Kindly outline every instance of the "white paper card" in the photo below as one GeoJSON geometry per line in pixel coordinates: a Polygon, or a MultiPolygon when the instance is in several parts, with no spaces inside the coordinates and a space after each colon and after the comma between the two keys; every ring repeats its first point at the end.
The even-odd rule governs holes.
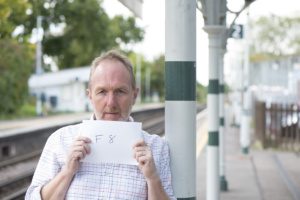
{"type": "Polygon", "coordinates": [[[137,161],[133,157],[133,145],[137,140],[142,138],[142,124],[138,122],[124,122],[112,121],[90,120],[84,120],[81,125],[81,135],[88,137],[92,140],[90,145],[91,149],[91,153],[86,156],[82,161],[83,162],[97,163],[101,162],[110,163],[126,164],[137,165],[137,161]]]}

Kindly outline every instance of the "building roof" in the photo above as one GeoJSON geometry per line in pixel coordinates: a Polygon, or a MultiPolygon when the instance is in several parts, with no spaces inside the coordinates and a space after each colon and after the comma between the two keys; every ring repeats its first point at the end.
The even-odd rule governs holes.
{"type": "Polygon", "coordinates": [[[88,82],[89,77],[90,67],[82,67],[80,68],[75,68],[62,70],[54,72],[49,72],[38,75],[36,74],[31,75],[30,80],[29,78],[28,84],[30,88],[34,88],[49,87],[54,86],[63,85],[78,81],[81,82],[88,82]]]}

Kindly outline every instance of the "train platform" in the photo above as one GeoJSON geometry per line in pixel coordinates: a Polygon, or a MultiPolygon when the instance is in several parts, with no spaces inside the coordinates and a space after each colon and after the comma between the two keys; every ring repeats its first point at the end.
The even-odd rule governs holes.
{"type": "MultiPolygon", "coordinates": [[[[287,152],[272,150],[264,150],[257,147],[251,147],[249,154],[246,155],[242,153],[239,142],[239,138],[240,129],[236,127],[232,127],[226,123],[225,132],[225,175],[228,185],[228,191],[220,191],[220,199],[225,200],[300,200],[300,155],[292,152],[287,152]]],[[[198,137],[197,148],[197,199],[206,199],[206,155],[205,146],[207,138],[207,121],[203,115],[198,127],[197,132],[198,137]]]]}
{"type": "MultiPolygon", "coordinates": [[[[11,134],[15,134],[15,132],[21,132],[34,129],[38,129],[46,127],[50,127],[54,125],[60,125],[76,123],[84,119],[88,119],[92,116],[92,112],[79,112],[77,113],[66,113],[62,114],[45,116],[28,118],[24,119],[6,120],[0,120],[0,138],[11,134]]],[[[133,107],[133,111],[138,111],[144,109],[148,109],[155,108],[163,106],[163,104],[161,103],[153,103],[149,104],[140,104],[136,105],[133,107]]]]}

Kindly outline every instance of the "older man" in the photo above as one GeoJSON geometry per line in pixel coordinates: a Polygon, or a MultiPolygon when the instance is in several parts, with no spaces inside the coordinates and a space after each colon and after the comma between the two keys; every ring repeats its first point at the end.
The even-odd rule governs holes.
{"type": "MultiPolygon", "coordinates": [[[[133,148],[133,154],[138,163],[138,166],[121,164],[105,163],[81,163],[80,160],[84,158],[91,150],[89,144],[91,141],[88,137],[79,136],[79,125],[73,125],[62,128],[58,130],[50,136],[45,146],[36,170],[31,184],[27,191],[25,199],[131,199],[155,199],[159,200],[170,199],[174,199],[171,183],[171,176],[169,164],[169,151],[167,143],[158,136],[150,135],[143,131],[143,140],[137,141],[133,148]]],[[[115,51],[110,51],[94,60],[91,69],[88,89],[87,90],[88,96],[94,108],[94,113],[91,120],[133,121],[130,115],[131,109],[134,104],[139,91],[135,84],[132,66],[126,57],[115,51]]]]}

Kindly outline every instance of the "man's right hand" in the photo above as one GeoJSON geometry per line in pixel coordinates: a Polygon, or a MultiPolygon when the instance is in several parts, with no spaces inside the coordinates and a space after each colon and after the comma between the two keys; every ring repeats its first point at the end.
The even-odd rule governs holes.
{"type": "Polygon", "coordinates": [[[73,175],[75,175],[78,170],[80,166],[80,160],[84,159],[86,155],[90,153],[90,146],[89,144],[91,141],[88,137],[80,136],[75,139],[75,140],[72,144],[66,161],[65,170],[66,170],[73,175]]]}
{"type": "Polygon", "coordinates": [[[80,166],[80,160],[84,158],[86,155],[90,153],[90,148],[89,144],[91,141],[88,137],[78,136],[72,144],[68,155],[66,161],[66,163],[62,170],[48,183],[44,186],[42,188],[41,192],[41,196],[43,200],[49,200],[53,199],[57,200],[61,200],[65,199],[66,194],[73,178],[80,166]]]}

